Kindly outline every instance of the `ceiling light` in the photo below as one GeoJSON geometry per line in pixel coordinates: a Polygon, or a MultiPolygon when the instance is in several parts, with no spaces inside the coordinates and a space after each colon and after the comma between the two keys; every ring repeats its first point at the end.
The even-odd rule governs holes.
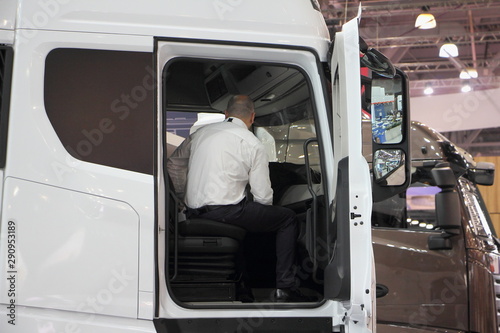
{"type": "Polygon", "coordinates": [[[422,12],[417,18],[415,22],[415,27],[419,29],[431,29],[436,27],[436,22],[435,18],[432,14],[428,13],[429,7],[430,6],[426,6],[422,7],[422,12]]]}
{"type": "Polygon", "coordinates": [[[436,22],[435,18],[432,14],[428,13],[421,13],[417,18],[415,22],[415,27],[419,29],[431,29],[436,27],[436,22]]]}
{"type": "Polygon", "coordinates": [[[450,57],[457,57],[459,53],[458,54],[458,49],[456,45],[452,43],[446,43],[442,45],[439,52],[439,57],[447,58],[450,57]]]}
{"type": "Polygon", "coordinates": [[[465,93],[472,91],[472,88],[470,84],[466,83],[467,84],[462,85],[461,91],[465,93]]]}
{"type": "Polygon", "coordinates": [[[478,77],[478,73],[476,69],[474,68],[467,68],[462,70],[459,77],[461,78],[459,79],[474,79],[478,77]]]}
{"type": "Polygon", "coordinates": [[[423,90],[424,94],[429,95],[433,94],[434,90],[431,86],[427,86],[424,90],[424,92],[423,90]]]}

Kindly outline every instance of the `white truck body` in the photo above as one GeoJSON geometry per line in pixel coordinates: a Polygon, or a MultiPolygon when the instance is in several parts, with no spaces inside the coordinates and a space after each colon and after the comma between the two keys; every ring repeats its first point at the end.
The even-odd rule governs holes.
{"type": "MultiPolygon", "coordinates": [[[[330,61],[327,57],[330,40],[322,15],[307,0],[257,1],[217,0],[191,2],[187,1],[160,0],[111,2],[104,0],[14,0],[0,2],[0,44],[12,46],[14,55],[5,166],[0,172],[0,195],[2,200],[0,233],[0,332],[158,332],[154,320],[214,318],[219,319],[250,319],[242,322],[242,329],[257,329],[261,318],[331,318],[331,331],[369,332],[372,318],[372,264],[370,216],[371,208],[371,192],[369,170],[361,152],[360,83],[350,72],[359,73],[357,22],[352,20],[337,36],[333,56],[340,75],[333,92],[334,106],[329,105],[324,78],[320,74],[321,64],[330,61]],[[280,306],[228,307],[204,309],[185,307],[172,299],[166,286],[163,271],[165,260],[165,182],[161,157],[165,148],[161,134],[162,112],[156,112],[156,165],[150,173],[91,162],[79,157],[106,143],[109,134],[115,133],[146,92],[156,91],[155,109],[162,110],[161,78],[164,64],[177,57],[215,58],[221,60],[255,61],[286,64],[300,68],[309,76],[321,129],[329,204],[336,200],[338,162],[349,156],[349,208],[361,216],[345,222],[350,229],[350,281],[350,297],[343,301],[327,299],[314,306],[280,306]],[[50,52],[67,49],[112,51],[143,53],[151,57],[151,67],[145,69],[143,79],[109,101],[112,117],[105,116],[92,127],[87,128],[72,153],[61,140],[47,114],[44,81],[47,77],[46,61],[50,52]],[[328,126],[329,117],[333,118],[334,134],[328,126]]],[[[129,138],[131,142],[137,139],[132,133],[129,138]]]]}

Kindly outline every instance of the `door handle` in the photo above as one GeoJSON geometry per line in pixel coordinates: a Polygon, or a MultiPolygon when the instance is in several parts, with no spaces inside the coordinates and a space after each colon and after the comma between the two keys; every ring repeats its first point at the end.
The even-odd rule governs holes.
{"type": "Polygon", "coordinates": [[[386,296],[389,292],[389,290],[387,286],[381,284],[377,284],[376,287],[376,298],[380,298],[386,296]]]}

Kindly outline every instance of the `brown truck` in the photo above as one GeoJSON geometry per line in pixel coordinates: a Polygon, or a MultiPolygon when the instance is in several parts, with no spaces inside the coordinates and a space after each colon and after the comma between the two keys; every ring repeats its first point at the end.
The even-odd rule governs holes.
{"type": "Polygon", "coordinates": [[[493,185],[494,165],[486,163],[476,163],[470,154],[455,145],[439,133],[419,122],[411,122],[411,137],[412,177],[410,187],[405,191],[379,202],[374,202],[372,219],[373,243],[376,267],[377,291],[377,332],[480,332],[499,332],[500,278],[500,263],[499,242],[477,185],[493,185]]]}

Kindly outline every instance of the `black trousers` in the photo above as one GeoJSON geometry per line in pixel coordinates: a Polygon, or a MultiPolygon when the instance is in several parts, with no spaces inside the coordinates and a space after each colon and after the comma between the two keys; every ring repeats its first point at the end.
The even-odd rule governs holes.
{"type": "MultiPolygon", "coordinates": [[[[288,288],[295,286],[295,280],[294,263],[295,259],[296,243],[298,235],[298,220],[294,211],[284,207],[278,206],[264,205],[254,202],[249,202],[245,200],[238,204],[225,206],[197,215],[199,217],[236,225],[250,232],[276,232],[276,253],[277,257],[276,272],[276,288],[288,288]]],[[[188,210],[188,217],[190,217],[190,210],[188,210]]]]}

